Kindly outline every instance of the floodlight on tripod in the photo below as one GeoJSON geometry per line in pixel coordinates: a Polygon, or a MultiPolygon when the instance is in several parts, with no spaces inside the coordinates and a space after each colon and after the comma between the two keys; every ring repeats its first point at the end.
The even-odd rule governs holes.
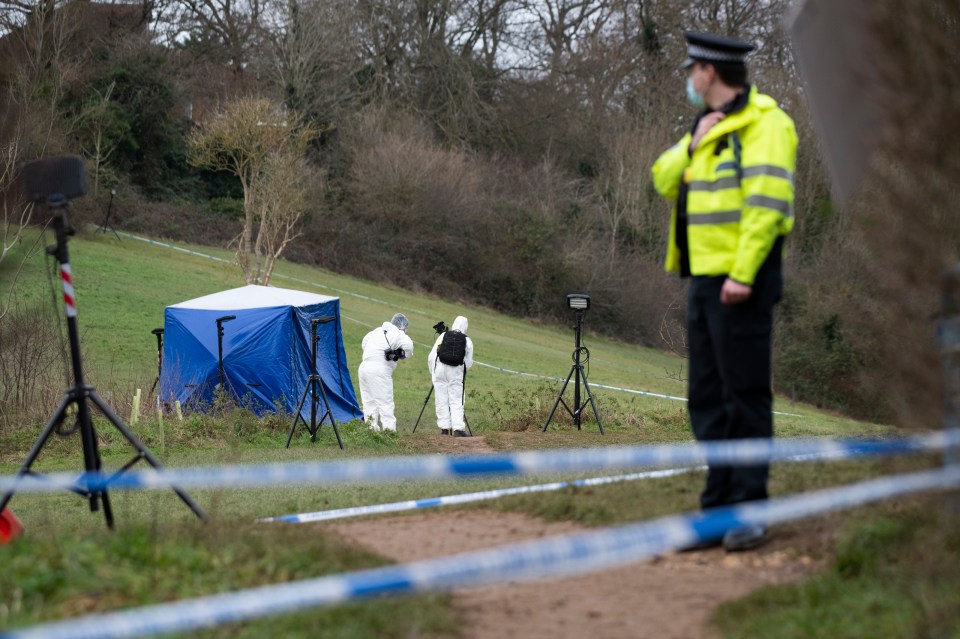
{"type": "Polygon", "coordinates": [[[588,383],[584,363],[589,362],[589,350],[582,343],[583,313],[590,308],[590,296],[585,294],[568,294],[566,297],[568,309],[575,311],[575,347],[571,369],[559,392],[556,400],[543,427],[542,432],[546,431],[557,409],[562,404],[572,418],[574,424],[580,431],[582,412],[589,402],[598,425],[601,434],[603,434],[603,429],[593,396],[588,383]],[[572,377],[574,381],[574,398],[572,408],[564,401],[563,395],[572,377]],[[581,380],[588,398],[582,402],[580,390],[581,380]]]}
{"type": "MultiPolygon", "coordinates": [[[[33,203],[46,205],[56,234],[56,244],[46,248],[48,254],[53,255],[59,265],[73,373],[73,385],[69,387],[18,471],[13,485],[0,499],[1,512],[16,492],[19,479],[27,475],[37,475],[31,468],[51,434],[59,431],[71,405],[76,405],[76,428],[67,432],[80,431],[86,473],[69,489],[88,500],[91,512],[97,512],[102,504],[107,527],[113,528],[113,516],[108,493],[109,484],[142,459],[156,469],[161,469],[160,463],[97,393],[93,386],[84,383],[77,316],[77,307],[68,255],[68,238],[75,231],[69,226],[66,215],[70,199],[86,194],[86,183],[82,158],[74,154],[32,161],[23,165],[21,175],[24,194],[33,203]],[[97,437],[92,423],[90,401],[137,451],[133,459],[110,476],[103,472],[97,437]]],[[[170,487],[200,519],[206,519],[205,515],[186,493],[175,486],[170,487]]]]}

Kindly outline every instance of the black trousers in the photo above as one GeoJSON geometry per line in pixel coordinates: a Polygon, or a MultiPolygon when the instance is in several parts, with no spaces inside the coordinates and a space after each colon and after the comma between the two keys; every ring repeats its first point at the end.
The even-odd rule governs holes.
{"type": "MultiPolygon", "coordinates": [[[[782,288],[781,261],[782,243],[778,240],[756,278],[750,298],[743,303],[728,305],[720,303],[720,292],[726,276],[694,276],[691,281],[688,308],[689,374],[688,405],[694,435],[698,441],[772,437],[771,343],[774,305],[780,299],[782,288]]],[[[706,485],[699,501],[703,509],[753,500],[766,499],[769,464],[747,467],[711,466],[708,470],[706,485]]]]}

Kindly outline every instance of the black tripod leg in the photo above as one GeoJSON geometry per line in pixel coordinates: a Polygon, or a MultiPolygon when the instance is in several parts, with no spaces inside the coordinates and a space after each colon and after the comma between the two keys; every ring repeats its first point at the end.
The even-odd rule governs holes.
{"type": "Polygon", "coordinates": [[[551,411],[543,427],[542,426],[541,432],[545,432],[554,415],[556,410],[561,403],[563,403],[565,408],[570,412],[569,408],[562,400],[565,390],[568,385],[573,374],[576,369],[576,365],[574,364],[559,393],[551,411]]]}
{"type": "MultiPolygon", "coordinates": [[[[154,469],[161,469],[162,465],[153,455],[127,427],[123,422],[98,395],[92,388],[89,393],[89,397],[112,424],[154,469]]],[[[194,513],[201,520],[207,521],[206,515],[194,501],[183,490],[171,484],[171,488],[194,513]]],[[[104,491],[103,496],[106,502],[106,492],[104,491]]]]}
{"type": "MultiPolygon", "coordinates": [[[[332,409],[327,397],[319,376],[318,375],[315,381],[320,391],[320,395],[326,408],[325,412],[318,423],[316,430],[322,428],[323,422],[328,415],[330,418],[331,424],[336,436],[340,449],[343,450],[344,448],[340,434],[335,420],[332,414],[332,409]]],[[[315,410],[310,414],[315,415],[315,410]]]]}
{"type": "Polygon", "coordinates": [[[63,420],[66,414],[66,407],[75,400],[70,393],[66,393],[52,416],[48,421],[17,473],[15,483],[0,501],[0,512],[6,506],[16,491],[16,484],[20,478],[28,473],[33,463],[36,459],[47,440],[54,430],[63,420]]]}
{"type": "Polygon", "coordinates": [[[112,530],[114,527],[114,521],[108,493],[105,489],[99,493],[103,507],[105,520],[108,527],[112,530]]]}
{"type": "MultiPolygon", "coordinates": [[[[465,410],[465,385],[466,371],[466,367],[464,367],[462,388],[461,405],[465,410]]],[[[463,416],[465,425],[468,432],[472,438],[473,434],[466,416],[465,411],[463,416]]]]}
{"type": "Polygon", "coordinates": [[[311,408],[310,412],[311,416],[311,420],[309,425],[309,429],[311,437],[311,442],[315,442],[317,433],[320,427],[317,421],[317,406],[319,399],[315,386],[319,385],[319,376],[311,375],[308,385],[310,389],[311,403],[311,408]]]}
{"type": "Polygon", "coordinates": [[[604,433],[602,425],[596,406],[592,393],[588,384],[587,379],[585,374],[583,374],[583,384],[586,390],[588,398],[593,410],[601,434],[605,434],[604,433]]]}
{"type": "Polygon", "coordinates": [[[335,422],[331,424],[335,433],[338,444],[341,450],[344,450],[344,446],[338,429],[336,424],[335,422]]]}
{"type": "MultiPolygon", "coordinates": [[[[297,421],[302,419],[301,414],[301,410],[306,398],[309,388],[309,382],[305,387],[305,388],[298,405],[294,413],[293,421],[285,448],[289,448],[293,436],[297,425],[297,421]]],[[[305,420],[302,421],[306,424],[305,420]]]]}
{"type": "Polygon", "coordinates": [[[412,432],[416,432],[418,426],[429,400],[434,388],[432,384],[425,399],[424,403],[417,421],[412,432]]]}

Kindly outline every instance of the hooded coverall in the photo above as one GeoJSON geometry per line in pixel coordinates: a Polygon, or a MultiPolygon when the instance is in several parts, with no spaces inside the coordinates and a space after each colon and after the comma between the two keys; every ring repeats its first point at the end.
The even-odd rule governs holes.
{"type": "Polygon", "coordinates": [[[399,362],[386,360],[386,350],[402,349],[405,357],[412,357],[414,347],[411,338],[390,322],[384,322],[382,326],[369,332],[362,340],[362,361],[359,367],[359,382],[364,419],[373,430],[396,431],[396,421],[394,410],[392,375],[399,362]]]}
{"type": "MultiPolygon", "coordinates": [[[[467,337],[463,364],[454,367],[439,361],[437,352],[444,336],[440,334],[428,356],[428,369],[431,373],[435,394],[435,405],[438,427],[442,430],[465,431],[464,412],[464,382],[466,373],[473,365],[473,344],[471,339],[467,337]]],[[[467,334],[468,320],[463,316],[457,316],[449,330],[467,334]]]]}

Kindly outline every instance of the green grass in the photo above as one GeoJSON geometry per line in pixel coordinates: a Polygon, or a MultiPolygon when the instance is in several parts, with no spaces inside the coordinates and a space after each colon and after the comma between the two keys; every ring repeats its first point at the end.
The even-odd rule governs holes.
{"type": "MultiPolygon", "coordinates": [[[[70,249],[86,375],[103,397],[109,394],[117,406],[129,407],[135,387],[147,392],[156,375],[156,339],[149,331],[162,325],[165,306],[244,284],[236,266],[126,238],[118,241],[113,235],[89,234],[72,238],[70,249]]],[[[478,362],[542,376],[565,378],[570,369],[574,335],[569,327],[545,326],[500,314],[482,307],[456,303],[281,261],[271,284],[340,297],[345,350],[351,373],[355,378],[362,336],[400,310],[411,319],[410,334],[417,350],[411,360],[401,364],[394,378],[398,418],[413,425],[431,385],[424,356],[434,341],[433,323],[442,319],[449,324],[458,313],[468,316],[478,362]]],[[[685,383],[680,376],[686,361],[667,353],[592,335],[587,314],[585,341],[590,350],[589,375],[590,382],[680,397],[685,396],[685,383]]],[[[498,417],[517,418],[517,403],[535,395],[547,407],[539,411],[545,418],[560,383],[535,379],[476,365],[467,378],[468,408],[477,426],[501,428],[498,417]]],[[[777,423],[781,435],[880,432],[889,430],[860,423],[777,398],[777,411],[804,414],[803,419],[781,415],[777,423]]],[[[43,252],[37,251],[26,260],[16,288],[23,305],[43,310],[36,321],[56,323],[63,311],[52,309],[43,252]]],[[[630,401],[631,411],[672,411],[684,404],[652,397],[594,388],[602,420],[610,404],[630,401]]],[[[0,265],[0,299],[5,299],[16,267],[30,237],[0,265]]],[[[229,251],[207,247],[185,247],[217,258],[232,259],[229,251]]],[[[55,297],[60,297],[58,281],[54,281],[55,297]]]]}
{"type": "Polygon", "coordinates": [[[853,513],[842,529],[836,553],[825,572],[800,585],[776,587],[757,592],[740,601],[724,605],[714,617],[726,636],[734,639],[760,637],[774,639],[827,637],[911,639],[960,637],[960,497],[955,493],[948,497],[939,496],[896,501],[853,513]]]}
{"type": "MultiPolygon", "coordinates": [[[[83,535],[29,535],[5,552],[3,577],[0,581],[0,627],[16,627],[97,610],[124,608],[252,587],[383,565],[385,561],[304,526],[267,526],[235,521],[204,526],[164,526],[156,519],[151,523],[124,526],[117,534],[95,529],[83,535]]],[[[199,636],[222,637],[260,637],[270,634],[283,637],[369,637],[450,636],[457,627],[446,594],[389,599],[305,612],[214,629],[199,636]]]]}
{"type": "MultiPolygon", "coordinates": [[[[18,626],[90,612],[358,569],[384,561],[343,547],[313,527],[253,525],[257,517],[396,501],[571,478],[574,477],[487,477],[479,480],[407,481],[386,484],[191,491],[191,495],[211,517],[212,524],[201,527],[172,491],[111,493],[117,532],[104,532],[102,513],[90,514],[87,502],[70,493],[17,494],[11,504],[29,534],[18,543],[0,548],[0,563],[15,567],[0,572],[0,626],[18,626]]],[[[467,305],[283,262],[273,285],[340,296],[347,359],[355,377],[362,335],[400,310],[408,315],[417,352],[394,375],[399,435],[373,433],[358,422],[338,424],[346,449],[341,451],[328,424],[311,443],[301,425],[289,449],[284,448],[291,421],[285,414],[259,419],[233,408],[215,417],[198,413],[157,421],[146,400],[134,432],[168,466],[277,462],[425,453],[437,451],[432,402],[427,406],[417,432],[411,432],[431,386],[424,358],[435,337],[431,325],[467,314],[479,363],[562,379],[570,371],[573,336],[570,326],[546,326],[467,305]]],[[[87,377],[126,420],[135,388],[147,391],[156,374],[156,340],[149,330],[162,325],[165,306],[243,284],[235,266],[113,235],[81,235],[70,243],[87,377]]],[[[683,402],[593,387],[605,434],[588,414],[579,432],[561,407],[546,434],[540,432],[559,391],[559,382],[517,375],[476,364],[467,379],[467,411],[473,432],[497,451],[687,441],[691,436],[683,402]]],[[[455,636],[459,622],[447,596],[418,597],[294,614],[215,631],[216,635],[258,636],[270,632],[284,636],[455,636]]],[[[598,526],[644,519],[696,509],[702,474],[505,499],[488,506],[598,526]]],[[[590,334],[588,313],[585,340],[590,349],[590,382],[684,397],[682,358],[590,334]]],[[[788,494],[926,466],[937,460],[913,459],[774,466],[770,492],[788,494]]],[[[889,426],[857,422],[777,398],[777,410],[802,416],[777,415],[776,430],[780,436],[835,435],[858,436],[894,434],[889,426]]],[[[0,473],[15,472],[62,393],[62,374],[47,405],[34,407],[29,418],[0,415],[0,473]]],[[[17,286],[21,308],[47,309],[35,321],[55,323],[42,253],[27,258],[17,286]]],[[[40,472],[79,470],[84,466],[77,434],[51,437],[33,468],[40,472]]],[[[118,468],[132,458],[132,448],[99,416],[94,422],[105,468],[118,468]]],[[[764,611],[750,608],[742,619],[722,623],[728,636],[764,617],[764,611]]],[[[21,244],[18,254],[0,264],[0,299],[6,299],[21,244]]],[[[818,623],[802,606],[780,604],[776,606],[818,623]]],[[[188,248],[229,260],[230,252],[204,246],[188,248]]]]}

